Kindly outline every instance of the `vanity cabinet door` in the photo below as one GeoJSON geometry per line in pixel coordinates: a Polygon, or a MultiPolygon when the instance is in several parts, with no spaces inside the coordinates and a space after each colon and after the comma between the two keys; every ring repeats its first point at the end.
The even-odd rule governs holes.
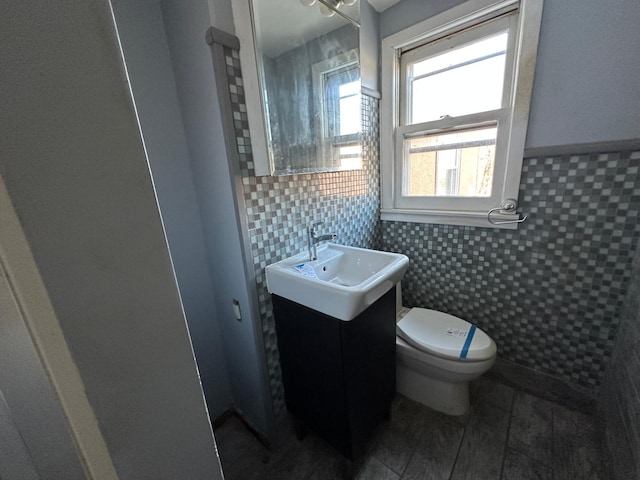
{"type": "Polygon", "coordinates": [[[377,427],[388,415],[395,392],[395,288],[392,289],[352,321],[342,321],[278,296],[272,295],[287,408],[292,415],[348,458],[354,460],[364,453],[377,427]]]}
{"type": "Polygon", "coordinates": [[[350,456],[350,448],[348,440],[344,381],[342,367],[343,363],[340,338],[340,324],[338,320],[298,304],[274,295],[273,301],[281,365],[287,408],[292,415],[346,456],[350,456]]]}
{"type": "Polygon", "coordinates": [[[353,457],[356,458],[365,453],[369,441],[382,421],[390,415],[391,403],[395,395],[396,379],[395,348],[396,344],[395,327],[395,288],[393,288],[361,314],[350,322],[341,322],[344,379],[350,441],[353,457]]]}

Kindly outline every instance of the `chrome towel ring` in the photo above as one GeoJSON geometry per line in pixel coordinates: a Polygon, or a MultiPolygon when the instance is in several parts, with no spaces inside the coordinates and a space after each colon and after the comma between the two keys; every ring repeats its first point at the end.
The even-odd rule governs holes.
{"type": "Polygon", "coordinates": [[[524,222],[528,217],[528,215],[524,215],[523,217],[516,220],[496,221],[492,219],[491,214],[495,212],[506,213],[516,213],[517,205],[517,200],[511,198],[503,200],[501,206],[490,209],[487,214],[487,219],[490,223],[494,225],[498,225],[520,223],[524,222]]]}

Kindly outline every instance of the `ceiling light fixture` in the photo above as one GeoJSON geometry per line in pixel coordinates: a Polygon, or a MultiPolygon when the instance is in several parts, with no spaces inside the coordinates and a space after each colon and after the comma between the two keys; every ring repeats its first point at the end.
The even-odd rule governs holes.
{"type": "MultiPolygon", "coordinates": [[[[331,8],[323,3],[321,4],[320,5],[320,11],[323,16],[328,17],[332,17],[336,14],[335,10],[331,8]]],[[[338,9],[342,3],[342,1],[338,1],[335,5],[335,9],[338,9]]]]}
{"type": "Polygon", "coordinates": [[[345,15],[341,12],[338,11],[342,5],[351,6],[355,4],[358,0],[299,0],[302,5],[308,6],[312,6],[319,2],[319,6],[321,14],[326,17],[333,17],[336,13],[340,13],[344,17],[345,15]]]}

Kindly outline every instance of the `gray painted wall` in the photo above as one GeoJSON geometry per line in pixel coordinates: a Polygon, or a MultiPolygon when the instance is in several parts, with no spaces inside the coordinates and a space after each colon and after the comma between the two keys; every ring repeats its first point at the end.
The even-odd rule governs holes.
{"type": "Polygon", "coordinates": [[[195,183],[196,193],[201,213],[210,269],[215,292],[219,319],[234,404],[260,432],[269,435],[271,418],[270,399],[265,396],[266,388],[262,358],[264,351],[262,340],[255,334],[249,283],[244,267],[241,236],[234,190],[235,181],[231,174],[224,141],[219,98],[217,94],[211,52],[205,40],[205,34],[210,25],[210,13],[206,0],[186,0],[179,2],[161,2],[165,26],[195,183]],[[243,317],[242,321],[235,320],[232,299],[238,299],[243,317]]]}
{"type": "Polygon", "coordinates": [[[361,80],[362,86],[377,92],[380,92],[379,75],[380,41],[380,28],[379,15],[373,7],[365,0],[360,3],[360,16],[361,20],[360,37],[360,58],[361,80]]]}
{"type": "MultiPolygon", "coordinates": [[[[637,46],[640,42],[640,4],[635,0],[620,0],[614,3],[595,0],[545,0],[526,147],[530,148],[635,139],[640,135],[640,98],[637,79],[640,74],[640,57],[637,53],[637,46]]],[[[449,0],[442,2],[426,2],[422,0],[404,0],[380,14],[381,39],[462,2],[458,0],[449,0]]]]}
{"type": "Polygon", "coordinates": [[[0,478],[28,480],[39,480],[38,471],[33,458],[29,452],[24,440],[12,417],[11,412],[0,391],[0,478]]]}
{"type": "Polygon", "coordinates": [[[466,0],[445,0],[434,2],[435,1],[413,0],[403,0],[379,14],[380,16],[380,37],[381,39],[406,28],[464,2],[466,0]]]}
{"type": "Polygon", "coordinates": [[[596,0],[546,0],[544,9],[527,142],[528,148],[567,144],[575,144],[640,138],[640,97],[638,79],[640,75],[640,56],[637,49],[640,44],[640,3],[636,0],[619,0],[615,2],[603,2],[596,0]]]}
{"type": "Polygon", "coordinates": [[[612,359],[605,376],[600,393],[599,418],[604,434],[604,442],[605,464],[608,468],[608,478],[618,480],[635,479],[640,478],[640,245],[638,245],[633,263],[628,268],[633,273],[623,312],[612,359]]]}
{"type": "Polygon", "coordinates": [[[211,277],[200,212],[196,196],[189,154],[161,10],[159,2],[134,2],[127,0],[118,0],[112,2],[130,81],[173,263],[207,402],[212,419],[224,412],[233,402],[224,353],[213,284],[211,277]]]}
{"type": "Polygon", "coordinates": [[[120,478],[220,478],[220,468],[158,210],[120,54],[108,1],[91,0],[77,3],[7,2],[0,4],[3,67],[0,174],[2,174],[76,363],[120,478]]]}
{"type": "Polygon", "coordinates": [[[9,480],[14,479],[60,478],[73,479],[85,478],[83,466],[57,395],[51,383],[17,305],[1,264],[0,266],[0,366],[0,451],[0,478],[9,480]],[[50,445],[57,445],[53,450],[50,445]]]}
{"type": "Polygon", "coordinates": [[[210,25],[227,33],[235,35],[235,30],[234,26],[233,13],[231,4],[231,0],[208,0],[210,23],[210,25]]]}

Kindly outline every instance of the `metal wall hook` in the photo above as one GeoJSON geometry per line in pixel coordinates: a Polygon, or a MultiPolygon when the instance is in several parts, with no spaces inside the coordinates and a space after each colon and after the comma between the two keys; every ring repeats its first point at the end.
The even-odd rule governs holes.
{"type": "Polygon", "coordinates": [[[521,218],[516,220],[500,221],[494,221],[491,217],[492,212],[509,213],[516,213],[517,205],[517,200],[510,198],[503,200],[501,206],[490,209],[487,214],[487,219],[491,224],[496,225],[523,223],[528,217],[528,215],[525,215],[521,218]]]}

